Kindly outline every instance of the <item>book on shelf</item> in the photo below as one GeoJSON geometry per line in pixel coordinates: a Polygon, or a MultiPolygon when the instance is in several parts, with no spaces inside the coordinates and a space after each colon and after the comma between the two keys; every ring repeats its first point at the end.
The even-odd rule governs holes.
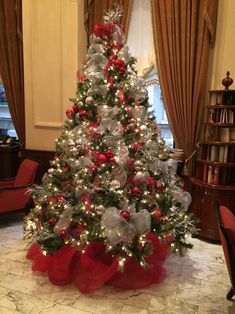
{"type": "Polygon", "coordinates": [[[221,121],[222,119],[222,109],[217,109],[215,112],[215,121],[213,122],[218,123],[223,121],[221,121]]]}
{"type": "Polygon", "coordinates": [[[212,184],[213,182],[213,170],[212,166],[209,165],[208,167],[207,178],[207,183],[212,184]]]}
{"type": "Polygon", "coordinates": [[[215,110],[214,109],[210,109],[209,112],[208,118],[208,122],[211,123],[215,122],[215,110]]]}
{"type": "Polygon", "coordinates": [[[229,140],[231,141],[235,141],[235,128],[230,128],[229,136],[229,140]]]}
{"type": "Polygon", "coordinates": [[[230,137],[230,133],[229,128],[221,127],[220,132],[220,141],[223,142],[229,142],[230,137]]]}
{"type": "Polygon", "coordinates": [[[218,160],[211,160],[213,161],[217,161],[221,163],[227,163],[228,161],[228,145],[222,146],[223,145],[219,146],[218,147],[219,151],[218,160]]]}
{"type": "Polygon", "coordinates": [[[218,185],[219,183],[219,168],[217,165],[215,168],[214,166],[213,179],[213,184],[218,185]]]}
{"type": "Polygon", "coordinates": [[[234,124],[234,111],[231,109],[229,109],[228,112],[228,121],[227,122],[232,124],[233,122],[234,124]]]}
{"type": "Polygon", "coordinates": [[[222,146],[219,146],[219,162],[222,163],[224,162],[224,148],[226,147],[222,146]]]}
{"type": "Polygon", "coordinates": [[[215,141],[217,137],[216,134],[217,133],[215,128],[212,126],[207,126],[205,134],[205,137],[207,141],[215,141]]]}
{"type": "Polygon", "coordinates": [[[219,121],[221,123],[225,123],[225,110],[223,109],[220,110],[219,121]]]}
{"type": "Polygon", "coordinates": [[[210,96],[210,105],[212,106],[217,104],[217,93],[211,93],[210,96]]]}
{"type": "Polygon", "coordinates": [[[217,162],[219,159],[219,146],[215,145],[211,145],[210,160],[214,162],[217,162]]]}
{"type": "Polygon", "coordinates": [[[211,156],[211,148],[209,144],[206,149],[206,160],[210,160],[211,156]]]}
{"type": "Polygon", "coordinates": [[[225,145],[224,147],[224,151],[223,162],[226,163],[227,163],[228,157],[228,145],[225,145]]]}

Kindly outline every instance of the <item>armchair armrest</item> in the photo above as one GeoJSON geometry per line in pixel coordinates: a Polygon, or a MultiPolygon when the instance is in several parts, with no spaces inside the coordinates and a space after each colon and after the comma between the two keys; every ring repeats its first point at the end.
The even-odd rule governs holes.
{"type": "Polygon", "coordinates": [[[10,178],[2,179],[0,181],[0,187],[13,186],[15,181],[15,176],[14,178],[10,178]]]}
{"type": "Polygon", "coordinates": [[[17,190],[24,189],[29,187],[33,187],[34,185],[33,183],[29,183],[29,184],[18,186],[9,186],[1,187],[0,185],[0,192],[3,191],[17,190]]]}

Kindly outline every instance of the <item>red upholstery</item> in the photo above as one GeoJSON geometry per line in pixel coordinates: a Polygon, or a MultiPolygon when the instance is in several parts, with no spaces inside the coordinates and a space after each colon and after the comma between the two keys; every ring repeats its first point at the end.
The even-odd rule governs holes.
{"type": "Polygon", "coordinates": [[[227,207],[223,206],[219,206],[218,211],[219,225],[219,229],[221,242],[223,249],[226,263],[230,278],[230,279],[232,286],[227,295],[227,299],[232,299],[232,298],[235,294],[235,216],[227,207]]]}
{"type": "Polygon", "coordinates": [[[28,191],[32,186],[35,180],[36,174],[39,164],[38,162],[29,159],[25,159],[21,164],[18,171],[16,178],[11,180],[4,180],[0,181],[0,213],[3,213],[25,208],[26,205],[30,198],[30,194],[28,191]]]}
{"type": "Polygon", "coordinates": [[[38,166],[38,163],[34,161],[29,159],[25,159],[21,164],[18,170],[17,176],[16,176],[14,184],[16,186],[25,185],[34,182],[38,166]]]}

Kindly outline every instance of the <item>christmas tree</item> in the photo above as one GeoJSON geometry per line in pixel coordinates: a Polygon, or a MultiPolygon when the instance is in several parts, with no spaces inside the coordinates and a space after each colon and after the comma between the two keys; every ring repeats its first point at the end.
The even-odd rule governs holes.
{"type": "MultiPolygon", "coordinates": [[[[121,27],[118,23],[120,16],[120,9],[106,13],[104,23],[95,25],[87,55],[86,61],[78,74],[77,92],[71,107],[66,113],[67,117],[61,135],[56,141],[55,157],[51,162],[51,167],[43,178],[42,186],[36,186],[31,195],[35,204],[25,221],[25,236],[32,239],[34,243],[29,251],[28,257],[34,260],[34,270],[48,271],[52,282],[59,284],[72,281],[71,276],[83,276],[84,266],[84,256],[89,257],[90,268],[86,265],[91,273],[95,265],[102,265],[106,272],[111,266],[116,269],[103,279],[103,283],[112,279],[119,272],[122,277],[127,275],[128,262],[130,268],[136,272],[133,277],[139,273],[147,274],[150,269],[160,273],[160,265],[166,255],[167,248],[180,253],[191,246],[185,239],[187,234],[195,231],[194,219],[187,211],[191,198],[189,193],[182,190],[176,172],[177,163],[170,158],[170,150],[162,139],[152,110],[148,102],[148,96],[143,80],[138,77],[134,67],[136,59],[130,55],[121,27]],[[52,268],[53,263],[65,267],[72,269],[72,273],[55,279],[52,268]],[[64,258],[69,255],[69,262],[64,258]]],[[[100,282],[91,287],[84,288],[84,283],[90,280],[83,278],[83,287],[77,282],[77,286],[84,291],[91,291],[100,286],[100,282]]],[[[152,283],[151,279],[146,285],[152,283]]]]}

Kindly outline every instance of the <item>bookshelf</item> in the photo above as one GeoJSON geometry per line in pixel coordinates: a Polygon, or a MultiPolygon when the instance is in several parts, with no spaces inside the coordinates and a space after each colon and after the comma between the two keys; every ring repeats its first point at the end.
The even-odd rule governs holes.
{"type": "Polygon", "coordinates": [[[191,178],[192,186],[192,210],[200,221],[198,225],[199,231],[198,236],[211,240],[219,240],[219,234],[215,209],[215,202],[230,207],[235,213],[235,204],[234,200],[235,190],[235,90],[230,89],[226,84],[228,78],[230,86],[232,80],[229,76],[229,72],[227,72],[227,78],[222,81],[225,89],[209,91],[209,103],[207,106],[207,120],[204,124],[204,137],[201,143],[197,160],[195,162],[195,175],[191,178]]]}

